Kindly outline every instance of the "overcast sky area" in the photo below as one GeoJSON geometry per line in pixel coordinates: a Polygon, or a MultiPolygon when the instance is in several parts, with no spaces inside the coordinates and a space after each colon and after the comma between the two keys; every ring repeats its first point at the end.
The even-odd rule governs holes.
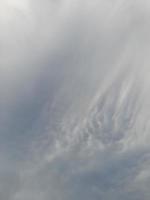
{"type": "Polygon", "coordinates": [[[0,0],[0,200],[7,200],[131,200],[150,200],[150,195],[150,70],[150,4],[149,0],[12,0],[0,0]]]}

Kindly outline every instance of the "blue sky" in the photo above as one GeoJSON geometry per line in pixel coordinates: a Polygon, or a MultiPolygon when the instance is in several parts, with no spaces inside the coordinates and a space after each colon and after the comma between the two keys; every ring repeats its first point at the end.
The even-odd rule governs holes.
{"type": "Polygon", "coordinates": [[[5,200],[110,200],[150,200],[150,189],[150,149],[149,145],[150,137],[149,105],[150,95],[149,66],[149,44],[150,38],[149,17],[150,5],[148,0],[127,1],[97,0],[93,1],[87,0],[21,0],[1,0],[0,5],[0,95],[0,199],[5,200]]]}

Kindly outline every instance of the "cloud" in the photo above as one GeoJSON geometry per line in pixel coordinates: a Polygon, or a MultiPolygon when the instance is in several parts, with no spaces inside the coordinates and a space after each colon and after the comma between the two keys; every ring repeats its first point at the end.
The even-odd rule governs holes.
{"type": "Polygon", "coordinates": [[[92,200],[110,200],[124,199],[128,200],[149,199],[150,174],[149,167],[149,92],[150,84],[148,70],[149,72],[149,4],[147,0],[141,1],[113,1],[109,0],[91,1],[60,0],[26,1],[10,0],[0,2],[0,41],[1,45],[0,66],[0,111],[0,153],[0,195],[1,199],[24,200],[60,200],[78,200],[83,199],[92,200]]]}

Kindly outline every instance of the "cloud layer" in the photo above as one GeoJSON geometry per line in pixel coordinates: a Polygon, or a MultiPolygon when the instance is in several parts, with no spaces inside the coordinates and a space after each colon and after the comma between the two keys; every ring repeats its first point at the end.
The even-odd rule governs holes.
{"type": "Polygon", "coordinates": [[[150,90],[149,71],[149,43],[150,39],[149,16],[150,5],[148,0],[127,1],[96,0],[92,2],[88,0],[56,0],[35,0],[1,0],[0,5],[0,26],[1,30],[0,37],[1,50],[0,59],[0,111],[0,198],[4,200],[79,200],[83,199],[90,200],[120,200],[149,200],[150,174],[149,166],[150,160],[149,134],[150,130],[149,111],[150,90]]]}

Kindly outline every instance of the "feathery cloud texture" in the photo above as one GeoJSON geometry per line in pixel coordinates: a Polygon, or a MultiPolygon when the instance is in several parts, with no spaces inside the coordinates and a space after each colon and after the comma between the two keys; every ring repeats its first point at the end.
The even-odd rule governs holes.
{"type": "Polygon", "coordinates": [[[4,200],[79,200],[83,199],[90,200],[120,200],[150,200],[150,171],[149,167],[150,163],[150,123],[149,119],[150,111],[149,103],[150,97],[149,65],[150,35],[149,17],[150,5],[148,0],[127,1],[97,0],[93,1],[87,0],[21,0],[0,0],[0,42],[1,46],[0,63],[0,161],[0,198],[4,200]]]}

